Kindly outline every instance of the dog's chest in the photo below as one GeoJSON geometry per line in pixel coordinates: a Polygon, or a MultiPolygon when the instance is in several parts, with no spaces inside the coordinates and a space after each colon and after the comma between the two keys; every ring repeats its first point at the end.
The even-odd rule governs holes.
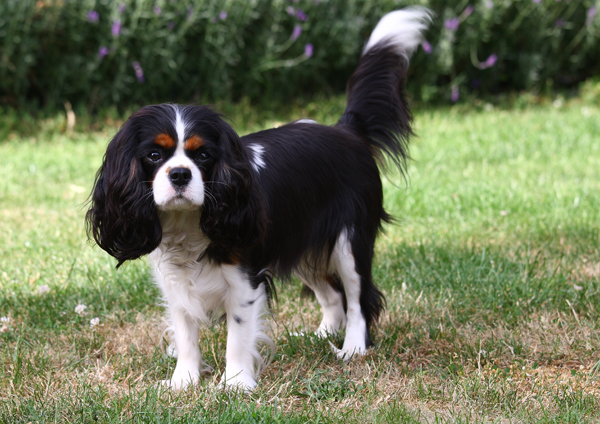
{"type": "Polygon", "coordinates": [[[199,226],[199,217],[192,216],[177,220],[172,217],[161,219],[163,228],[163,237],[160,246],[150,255],[157,283],[161,289],[165,298],[169,304],[177,304],[187,310],[188,314],[202,321],[208,320],[211,312],[221,309],[229,287],[224,277],[222,267],[210,261],[203,255],[210,242],[201,232],[199,226]]]}

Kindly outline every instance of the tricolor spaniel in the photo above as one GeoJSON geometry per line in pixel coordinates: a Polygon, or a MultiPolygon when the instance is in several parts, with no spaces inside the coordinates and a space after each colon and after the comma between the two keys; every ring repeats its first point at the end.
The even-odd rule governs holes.
{"type": "Polygon", "coordinates": [[[377,321],[385,299],[373,283],[371,272],[375,238],[389,217],[382,205],[382,186],[378,166],[387,157],[404,169],[412,118],[404,93],[409,56],[419,44],[430,15],[426,9],[412,8],[392,12],[383,17],[371,35],[347,87],[347,107],[336,126],[323,126],[307,119],[240,138],[220,114],[208,107],[167,104],[147,106],[134,113],[110,142],[92,192],[90,208],[86,216],[88,232],[100,247],[118,260],[118,264],[149,254],[154,273],[168,307],[178,365],[166,385],[178,389],[197,382],[203,365],[198,345],[199,325],[208,323],[213,315],[225,312],[228,332],[223,385],[253,390],[262,360],[256,345],[267,340],[262,321],[271,275],[284,279],[296,274],[315,294],[324,314],[316,333],[323,336],[345,329],[343,348],[336,350],[339,359],[364,354],[371,343],[369,329],[377,321]]]}

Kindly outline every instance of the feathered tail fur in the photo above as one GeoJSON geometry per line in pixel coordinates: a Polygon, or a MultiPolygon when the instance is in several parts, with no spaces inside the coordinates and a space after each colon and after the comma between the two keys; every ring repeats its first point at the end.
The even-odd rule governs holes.
{"type": "Polygon", "coordinates": [[[357,68],[347,84],[347,106],[337,125],[350,126],[371,142],[372,152],[382,166],[385,162],[384,154],[396,164],[403,174],[405,170],[405,163],[408,156],[408,138],[412,133],[411,127],[412,117],[404,91],[410,56],[418,46],[422,39],[422,34],[431,19],[429,9],[414,7],[392,12],[384,16],[373,31],[364,49],[357,68]]]}

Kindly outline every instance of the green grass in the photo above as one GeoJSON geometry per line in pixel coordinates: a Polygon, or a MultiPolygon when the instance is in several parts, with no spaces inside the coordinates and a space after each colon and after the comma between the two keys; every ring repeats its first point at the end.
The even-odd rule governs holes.
{"type": "MultiPolygon", "coordinates": [[[[358,423],[591,422],[600,419],[600,329],[600,124],[598,107],[575,100],[561,107],[531,105],[518,109],[452,108],[416,111],[408,183],[392,173],[385,182],[386,206],[398,219],[398,225],[388,226],[378,243],[373,276],[388,298],[387,309],[374,336],[376,348],[365,357],[346,364],[337,361],[325,339],[292,336],[293,331],[315,329],[321,319],[315,301],[299,297],[299,284],[281,287],[270,324],[277,350],[255,393],[247,395],[219,391],[214,387],[224,367],[226,329],[222,324],[201,331],[201,351],[214,373],[205,375],[200,385],[182,393],[160,392],[154,383],[167,377],[176,363],[164,355],[162,307],[144,259],[113,269],[116,262],[86,240],[83,223],[87,197],[114,126],[101,124],[92,131],[61,132],[62,120],[48,120],[36,135],[14,131],[14,121],[1,131],[5,141],[0,144],[0,317],[11,317],[0,333],[0,423],[56,422],[252,422],[260,423],[341,422],[358,423]],[[79,303],[88,306],[84,315],[74,312],[79,303]],[[101,324],[91,329],[90,319],[98,317],[101,324]]],[[[306,116],[333,124],[343,109],[343,98],[310,102],[286,111],[260,113],[247,105],[222,105],[241,134],[306,116]]]]}

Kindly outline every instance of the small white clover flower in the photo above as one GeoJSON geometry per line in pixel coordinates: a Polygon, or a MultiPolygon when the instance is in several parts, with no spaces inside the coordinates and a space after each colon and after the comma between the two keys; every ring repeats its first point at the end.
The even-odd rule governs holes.
{"type": "Polygon", "coordinates": [[[99,325],[100,323],[100,319],[97,317],[90,320],[90,327],[93,328],[99,325]]]}
{"type": "Polygon", "coordinates": [[[48,285],[43,285],[38,288],[38,293],[41,294],[49,293],[50,289],[48,285]]]}
{"type": "Polygon", "coordinates": [[[85,304],[78,304],[75,308],[75,312],[81,316],[85,315],[87,307],[85,304]]]}
{"type": "Polygon", "coordinates": [[[12,321],[11,317],[7,316],[2,316],[4,317],[0,317],[0,323],[2,323],[2,325],[0,327],[0,333],[2,333],[10,331],[9,327],[9,323],[12,321]]]}

